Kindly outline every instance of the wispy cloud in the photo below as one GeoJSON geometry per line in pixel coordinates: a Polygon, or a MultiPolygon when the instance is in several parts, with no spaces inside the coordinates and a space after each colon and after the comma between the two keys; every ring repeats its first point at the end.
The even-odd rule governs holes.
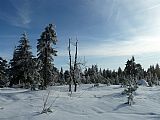
{"type": "Polygon", "coordinates": [[[146,12],[156,8],[160,7],[160,3],[157,4],[149,6],[151,7],[146,7],[146,8],[140,11],[141,12],[146,12]]]}
{"type": "Polygon", "coordinates": [[[17,14],[20,18],[21,19],[20,26],[21,24],[26,26],[27,25],[31,22],[30,13],[31,13],[30,8],[30,4],[29,0],[23,0],[23,2],[19,5],[18,5],[13,2],[12,3],[15,7],[17,10],[17,14]]]}
{"type": "Polygon", "coordinates": [[[113,42],[109,42],[107,41],[102,43],[98,43],[95,45],[89,46],[87,45],[79,50],[79,55],[86,56],[117,56],[134,55],[138,55],[146,53],[159,52],[160,52],[160,47],[159,49],[160,40],[159,42],[160,37],[153,37],[145,36],[142,36],[138,37],[128,38],[128,40],[125,40],[120,42],[113,40],[113,42]]]}
{"type": "MultiPolygon", "coordinates": [[[[83,44],[83,46],[80,46],[81,45],[80,43],[79,48],[78,54],[81,56],[107,56],[105,57],[112,56],[121,56],[136,55],[140,55],[148,53],[153,53],[160,52],[160,46],[159,48],[160,40],[160,36],[137,36],[135,37],[131,37],[124,40],[117,40],[113,39],[109,40],[99,40],[102,41],[98,43],[87,44],[83,44]]],[[[67,49],[59,50],[59,55],[62,56],[67,56],[68,54],[67,49]]],[[[73,53],[74,55],[74,52],[73,53]]]]}
{"type": "Polygon", "coordinates": [[[11,10],[6,11],[2,9],[0,12],[1,14],[0,19],[3,20],[8,23],[14,26],[21,27],[25,27],[25,28],[29,27],[29,23],[31,22],[31,15],[30,4],[29,0],[15,0],[17,1],[9,0],[11,1],[7,4],[11,4],[10,5],[11,8],[7,8],[11,10]]]}

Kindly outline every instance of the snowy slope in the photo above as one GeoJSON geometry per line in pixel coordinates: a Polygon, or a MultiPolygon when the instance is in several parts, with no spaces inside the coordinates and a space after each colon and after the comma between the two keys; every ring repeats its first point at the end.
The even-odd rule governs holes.
{"type": "Polygon", "coordinates": [[[71,95],[67,92],[68,86],[54,86],[49,88],[51,92],[49,99],[49,106],[55,99],[55,102],[52,107],[52,113],[44,114],[39,114],[42,110],[43,104],[43,99],[49,91],[42,90],[44,91],[33,91],[22,89],[4,88],[0,89],[0,120],[143,120],[141,119],[148,120],[160,120],[160,87],[142,87],[144,86],[139,87],[136,93],[135,98],[135,105],[131,106],[124,104],[127,100],[126,96],[120,94],[125,89],[118,86],[108,86],[102,85],[99,87],[92,87],[92,85],[82,85],[78,87],[78,92],[71,95]]]}

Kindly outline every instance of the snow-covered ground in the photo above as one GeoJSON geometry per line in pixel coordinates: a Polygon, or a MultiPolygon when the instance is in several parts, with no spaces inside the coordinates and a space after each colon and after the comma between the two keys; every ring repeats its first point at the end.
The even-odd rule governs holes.
{"type": "Polygon", "coordinates": [[[51,107],[52,113],[40,114],[41,110],[42,112],[44,98],[45,98],[49,90],[36,91],[32,91],[24,89],[4,88],[0,88],[0,120],[160,120],[160,87],[139,87],[135,95],[135,104],[131,106],[124,104],[127,100],[126,96],[120,93],[125,89],[118,86],[110,86],[100,85],[100,87],[92,87],[92,85],[79,85],[78,88],[78,92],[74,93],[70,96],[69,92],[67,92],[68,86],[54,86],[50,87],[50,95],[48,105],[55,101],[51,107]]]}

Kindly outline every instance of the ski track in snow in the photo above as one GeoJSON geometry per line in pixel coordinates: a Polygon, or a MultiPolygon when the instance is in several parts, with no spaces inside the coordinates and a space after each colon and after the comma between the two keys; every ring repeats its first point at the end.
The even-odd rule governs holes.
{"type": "Polygon", "coordinates": [[[125,89],[118,86],[113,85],[111,86],[101,85],[98,87],[91,87],[94,85],[89,84],[87,85],[82,85],[78,86],[78,91],[70,96],[69,92],[67,92],[69,86],[53,86],[48,88],[49,90],[36,91],[32,91],[25,89],[3,88],[0,89],[0,120],[64,120],[62,119],[69,120],[126,120],[143,120],[141,119],[150,120],[160,120],[160,86],[154,87],[144,87],[140,86],[136,92],[134,99],[135,104],[131,106],[124,104],[127,100],[126,96],[120,93],[125,89]],[[53,112],[45,114],[39,114],[42,110],[43,106],[43,100],[48,92],[51,91],[50,96],[48,102],[48,106],[55,100],[51,108],[53,112]]]}

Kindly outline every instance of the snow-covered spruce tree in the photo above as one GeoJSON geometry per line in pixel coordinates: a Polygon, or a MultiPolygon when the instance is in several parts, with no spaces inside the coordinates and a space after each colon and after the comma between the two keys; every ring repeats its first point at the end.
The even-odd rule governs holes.
{"type": "Polygon", "coordinates": [[[128,99],[127,104],[132,105],[133,104],[133,100],[134,96],[133,97],[133,92],[135,92],[137,88],[136,87],[132,85],[128,85],[127,89],[124,90],[125,94],[129,97],[127,97],[128,99]]]}
{"type": "Polygon", "coordinates": [[[68,84],[69,86],[70,82],[70,74],[68,70],[65,70],[64,74],[65,84],[68,84]]]}
{"type": "Polygon", "coordinates": [[[101,82],[99,81],[98,77],[99,75],[98,70],[98,66],[96,65],[92,65],[92,67],[90,68],[88,68],[88,74],[90,78],[91,83],[97,84],[101,82]]]}
{"type": "Polygon", "coordinates": [[[158,78],[160,78],[160,68],[159,64],[156,64],[155,69],[155,73],[156,73],[158,78]]]}
{"type": "Polygon", "coordinates": [[[40,37],[40,39],[38,39],[37,48],[37,50],[38,54],[37,54],[39,62],[40,62],[40,67],[39,71],[42,79],[43,79],[41,83],[41,85],[44,87],[41,89],[45,89],[47,86],[52,80],[52,70],[53,66],[52,62],[53,60],[53,56],[57,56],[57,52],[53,47],[53,45],[56,45],[57,39],[57,37],[55,29],[54,29],[52,24],[49,24],[42,33],[40,37]]]}
{"type": "Polygon", "coordinates": [[[0,87],[3,87],[8,81],[8,71],[7,73],[8,69],[8,65],[6,60],[4,60],[1,56],[0,59],[0,87]]]}
{"type": "Polygon", "coordinates": [[[18,79],[19,69],[20,71],[20,66],[18,66],[18,58],[19,60],[17,49],[16,51],[16,46],[13,53],[13,57],[10,61],[10,67],[9,72],[10,86],[12,86],[14,84],[19,84],[20,83],[18,79]]]}
{"type": "Polygon", "coordinates": [[[127,85],[127,89],[125,89],[123,93],[124,93],[128,95],[128,100],[127,104],[132,105],[134,96],[133,95],[133,91],[134,93],[137,89],[138,88],[136,79],[137,71],[135,60],[133,56],[132,55],[132,59],[127,61],[125,69],[124,69],[127,80],[128,80],[127,85]]]}
{"type": "Polygon", "coordinates": [[[124,70],[125,77],[129,80],[130,80],[129,83],[136,85],[137,83],[137,79],[143,79],[144,77],[144,68],[143,70],[141,65],[136,63],[133,55],[130,61],[129,59],[126,64],[126,66],[124,70]]]}
{"type": "Polygon", "coordinates": [[[29,39],[27,37],[26,33],[23,33],[21,38],[20,39],[19,44],[15,49],[13,54],[13,58],[10,62],[11,66],[10,71],[11,85],[15,84],[19,84],[24,86],[22,87],[27,87],[32,81],[33,75],[32,77],[31,71],[33,71],[33,56],[31,50],[30,52],[31,46],[29,44],[29,39]]]}
{"type": "Polygon", "coordinates": [[[135,84],[135,76],[136,72],[135,74],[136,70],[135,65],[136,67],[136,65],[134,57],[132,57],[132,59],[127,61],[125,65],[126,65],[124,70],[126,77],[129,81],[128,83],[135,84]]]}
{"type": "Polygon", "coordinates": [[[88,73],[88,69],[86,68],[85,67],[84,73],[83,77],[84,75],[84,79],[82,81],[83,84],[89,84],[90,82],[90,78],[88,73]]]}
{"type": "Polygon", "coordinates": [[[51,85],[53,85],[57,84],[58,86],[59,82],[59,70],[54,66],[53,65],[52,72],[52,77],[51,75],[52,78],[51,85]]]}
{"type": "Polygon", "coordinates": [[[61,66],[61,69],[59,73],[59,80],[58,81],[61,85],[65,83],[64,77],[63,68],[61,66]]]}
{"type": "Polygon", "coordinates": [[[32,76],[31,81],[31,90],[36,90],[36,87],[37,89],[40,82],[41,82],[41,78],[39,73],[38,70],[39,70],[38,67],[39,69],[38,63],[38,59],[37,58],[33,58],[31,62],[31,63],[30,67],[31,65],[30,76],[32,76]]]}
{"type": "Polygon", "coordinates": [[[152,80],[153,82],[154,75],[153,77],[153,72],[152,74],[150,70],[147,74],[147,81],[150,87],[154,86],[153,85],[152,80]]]}
{"type": "Polygon", "coordinates": [[[155,73],[154,79],[154,83],[155,85],[159,85],[159,80],[157,74],[155,73]]]}

